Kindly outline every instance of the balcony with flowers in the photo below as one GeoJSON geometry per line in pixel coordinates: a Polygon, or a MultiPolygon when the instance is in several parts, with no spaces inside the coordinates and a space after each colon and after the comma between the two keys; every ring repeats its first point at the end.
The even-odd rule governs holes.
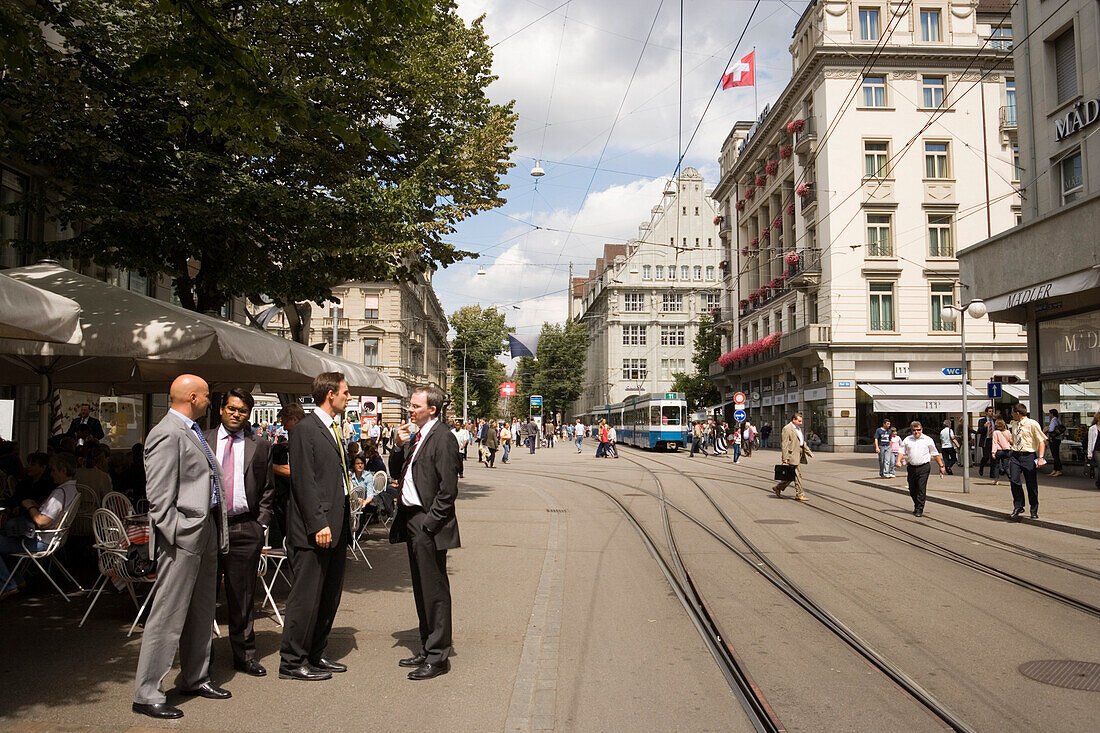
{"type": "MultiPolygon", "coordinates": [[[[723,354],[717,360],[718,371],[746,366],[750,366],[777,358],[782,332],[775,332],[756,341],[723,354]]],[[[713,365],[710,373],[714,374],[715,370],[713,365]]]]}

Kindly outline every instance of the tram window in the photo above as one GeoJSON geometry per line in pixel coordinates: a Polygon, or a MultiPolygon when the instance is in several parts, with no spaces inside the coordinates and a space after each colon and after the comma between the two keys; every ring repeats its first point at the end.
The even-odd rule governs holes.
{"type": "Polygon", "coordinates": [[[661,408],[662,414],[661,424],[666,425],[681,425],[681,407],[677,405],[665,405],[661,408]]]}
{"type": "Polygon", "coordinates": [[[649,424],[654,425],[659,425],[661,422],[661,415],[659,406],[654,405],[650,409],[650,419],[649,424]]]}

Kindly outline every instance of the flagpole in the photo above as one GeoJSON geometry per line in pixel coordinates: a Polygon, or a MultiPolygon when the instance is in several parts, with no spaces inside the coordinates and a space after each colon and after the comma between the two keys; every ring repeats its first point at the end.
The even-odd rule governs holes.
{"type": "Polygon", "coordinates": [[[753,68],[753,77],[754,99],[754,120],[758,118],[759,114],[758,105],[758,101],[757,86],[755,78],[755,46],[753,46],[752,58],[753,68]]]}

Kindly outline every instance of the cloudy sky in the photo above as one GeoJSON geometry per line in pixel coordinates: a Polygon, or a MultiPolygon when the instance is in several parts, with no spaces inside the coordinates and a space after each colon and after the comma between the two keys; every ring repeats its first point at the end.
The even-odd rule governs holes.
{"type": "Polygon", "coordinates": [[[806,0],[691,0],[683,2],[683,105],[679,105],[680,0],[505,0],[458,0],[460,14],[469,22],[484,14],[498,79],[488,90],[495,102],[516,101],[515,165],[507,176],[506,206],[464,221],[451,239],[457,246],[481,255],[437,273],[434,284],[448,314],[469,303],[502,307],[519,333],[537,333],[544,321],[565,321],[569,261],[575,264],[577,276],[588,273],[604,244],[630,239],[658,201],[666,178],[674,172],[678,156],[678,127],[682,124],[684,144],[699,126],[682,165],[698,167],[710,186],[717,180],[720,145],[736,120],[753,118],[757,107],[752,88],[718,91],[704,116],[704,111],[732,53],[737,59],[755,49],[758,108],[776,99],[790,76],[789,44],[794,26],[806,0]],[[529,176],[537,158],[547,174],[539,180],[529,176]],[[736,43],[757,4],[743,41],[736,43]]]}

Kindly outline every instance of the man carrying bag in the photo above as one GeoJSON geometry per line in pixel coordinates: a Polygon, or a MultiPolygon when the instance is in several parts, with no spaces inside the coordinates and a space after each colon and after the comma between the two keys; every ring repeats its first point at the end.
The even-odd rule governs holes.
{"type": "Polygon", "coordinates": [[[794,483],[796,494],[795,498],[799,501],[807,502],[801,479],[800,464],[808,464],[808,458],[812,458],[813,454],[806,444],[802,429],[803,417],[801,412],[796,412],[789,423],[782,429],[781,463],[775,466],[775,477],[778,482],[773,490],[777,497],[782,497],[782,492],[789,484],[794,483]]]}

